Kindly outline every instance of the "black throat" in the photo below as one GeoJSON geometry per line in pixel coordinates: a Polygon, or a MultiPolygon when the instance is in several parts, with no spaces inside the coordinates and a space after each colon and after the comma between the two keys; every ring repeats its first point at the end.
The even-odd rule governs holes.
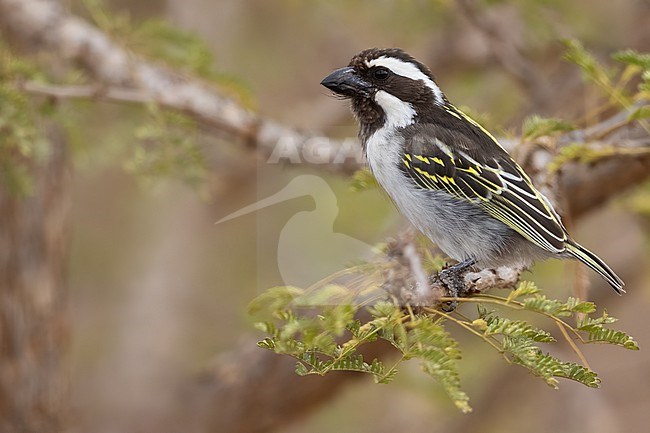
{"type": "MultiPolygon", "coordinates": [[[[365,155],[368,140],[375,132],[383,127],[386,122],[386,117],[384,112],[375,102],[365,98],[352,98],[352,108],[359,122],[359,131],[358,136],[365,155]]],[[[450,114],[450,111],[457,111],[454,107],[450,105],[446,99],[442,105],[436,104],[432,97],[428,97],[429,93],[424,93],[421,98],[417,98],[411,103],[416,113],[414,120],[414,125],[433,124],[446,126],[450,123],[456,125],[458,118],[450,114]]]]}
{"type": "Polygon", "coordinates": [[[365,155],[367,142],[371,136],[385,124],[385,115],[382,109],[369,99],[361,97],[356,97],[351,99],[352,110],[359,122],[359,130],[358,137],[362,145],[363,150],[365,155]]]}

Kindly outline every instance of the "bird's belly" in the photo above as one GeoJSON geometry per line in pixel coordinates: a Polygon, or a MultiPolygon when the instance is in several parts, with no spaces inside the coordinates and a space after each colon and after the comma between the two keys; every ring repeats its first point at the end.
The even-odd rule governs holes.
{"type": "Polygon", "coordinates": [[[398,208],[412,224],[436,244],[446,254],[451,258],[460,261],[471,258],[476,259],[479,266],[490,267],[505,265],[515,265],[528,266],[533,255],[529,249],[533,246],[517,233],[498,220],[494,218],[478,205],[456,198],[443,191],[422,189],[400,169],[402,147],[399,139],[387,131],[379,130],[367,141],[367,157],[370,168],[378,182],[391,198],[398,208]]]}
{"type": "Polygon", "coordinates": [[[409,220],[415,226],[435,243],[442,251],[455,260],[461,261],[470,258],[474,258],[483,265],[488,265],[499,259],[508,243],[508,238],[513,234],[503,223],[490,217],[487,213],[477,206],[457,199],[442,191],[413,190],[410,194],[389,194],[399,209],[409,220]],[[416,207],[412,205],[418,203],[416,207]]]}
{"type": "Polygon", "coordinates": [[[520,264],[527,267],[528,261],[523,259],[524,255],[518,257],[517,249],[524,239],[500,221],[493,218],[478,205],[458,199],[443,191],[429,190],[422,189],[402,173],[395,164],[395,173],[372,169],[378,182],[388,194],[402,214],[419,230],[435,243],[450,258],[460,261],[470,258],[476,259],[479,265],[492,267],[508,264],[520,264]]]}

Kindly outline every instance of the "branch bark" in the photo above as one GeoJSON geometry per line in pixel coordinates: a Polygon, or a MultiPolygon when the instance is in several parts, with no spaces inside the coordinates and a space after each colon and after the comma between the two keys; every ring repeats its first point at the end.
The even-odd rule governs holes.
{"type": "MultiPolygon", "coordinates": [[[[255,114],[244,108],[231,99],[223,96],[211,85],[199,79],[188,77],[183,74],[137,56],[116,43],[98,28],[79,18],[71,15],[55,0],[0,0],[0,23],[15,39],[33,44],[65,60],[82,64],[89,73],[96,78],[109,97],[129,91],[164,107],[180,111],[192,117],[205,126],[250,144],[264,155],[271,155],[280,141],[301,151],[317,143],[321,154],[336,155],[347,152],[346,141],[332,140],[319,134],[307,134],[255,114]]],[[[350,172],[358,168],[361,160],[352,158],[344,163],[321,164],[322,168],[338,171],[350,172]]]]}

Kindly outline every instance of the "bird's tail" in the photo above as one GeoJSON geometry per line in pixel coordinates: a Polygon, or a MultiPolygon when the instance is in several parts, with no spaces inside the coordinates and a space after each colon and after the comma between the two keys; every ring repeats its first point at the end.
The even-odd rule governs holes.
{"type": "Polygon", "coordinates": [[[596,272],[606,280],[619,295],[626,292],[623,288],[625,284],[608,266],[603,260],[590,251],[571,240],[567,245],[567,252],[572,256],[578,259],[596,272]]]}

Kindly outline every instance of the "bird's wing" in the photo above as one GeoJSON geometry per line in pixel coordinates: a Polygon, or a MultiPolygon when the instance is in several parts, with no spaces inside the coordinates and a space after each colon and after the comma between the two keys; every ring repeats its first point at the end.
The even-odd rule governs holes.
{"type": "Polygon", "coordinates": [[[405,175],[414,181],[419,188],[443,191],[461,200],[470,201],[485,209],[488,213],[519,233],[531,242],[548,251],[558,253],[565,251],[567,235],[559,217],[549,202],[534,186],[523,170],[500,146],[492,136],[481,128],[461,130],[435,125],[427,125],[418,131],[408,133],[400,167],[405,175]]]}

